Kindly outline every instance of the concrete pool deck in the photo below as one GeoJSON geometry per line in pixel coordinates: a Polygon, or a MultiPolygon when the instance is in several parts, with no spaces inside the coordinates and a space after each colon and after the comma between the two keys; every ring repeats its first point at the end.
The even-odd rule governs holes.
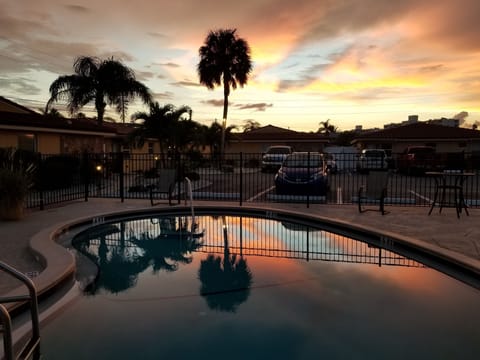
{"type": "MultiPolygon", "coordinates": [[[[244,203],[244,207],[254,207],[277,211],[285,210],[345,223],[350,223],[356,226],[377,232],[397,235],[425,245],[437,252],[445,254],[480,271],[480,209],[469,209],[470,217],[463,212],[459,220],[456,216],[455,209],[445,208],[440,214],[436,208],[428,217],[428,207],[388,207],[389,214],[382,216],[378,211],[359,213],[355,205],[311,204],[308,209],[305,204],[263,203],[244,203]]],[[[51,275],[61,267],[67,270],[74,265],[72,256],[68,257],[68,252],[53,244],[49,239],[53,232],[63,225],[79,220],[113,212],[132,211],[151,207],[148,200],[126,200],[122,203],[117,199],[91,199],[87,202],[79,201],[64,204],[41,211],[28,212],[23,220],[14,222],[0,222],[0,260],[31,276],[39,288],[45,288],[57,280],[51,275]],[[50,253],[46,264],[32,251],[32,247],[41,253],[45,251],[50,253]]],[[[0,271],[0,295],[9,294],[20,286],[19,282],[0,271]]],[[[197,205],[216,206],[213,202],[205,202],[195,201],[197,205]]],[[[238,203],[222,202],[218,206],[238,206],[238,203]]],[[[155,207],[169,207],[166,202],[155,207]]]]}

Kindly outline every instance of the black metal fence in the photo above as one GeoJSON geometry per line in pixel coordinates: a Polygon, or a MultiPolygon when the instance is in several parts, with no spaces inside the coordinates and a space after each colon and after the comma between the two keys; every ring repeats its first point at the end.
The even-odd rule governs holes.
{"type": "MultiPolygon", "coordinates": [[[[277,171],[262,171],[262,153],[247,153],[225,154],[223,158],[206,156],[194,152],[186,154],[176,154],[170,155],[148,154],[111,153],[68,155],[39,155],[37,176],[35,186],[27,200],[27,208],[43,208],[48,205],[80,199],[87,200],[94,197],[125,199],[149,199],[150,191],[158,186],[161,169],[175,169],[177,176],[172,195],[175,203],[191,197],[195,200],[220,201],[233,201],[239,204],[259,202],[302,203],[308,206],[313,203],[338,204],[351,204],[356,202],[358,190],[365,182],[371,165],[360,167],[358,154],[337,154],[335,159],[325,159],[323,166],[327,176],[317,173],[315,167],[309,167],[305,170],[308,179],[313,179],[310,187],[292,178],[287,188],[283,188],[277,171]],[[321,191],[314,191],[317,186],[323,187],[321,191]]],[[[435,179],[425,174],[425,170],[441,170],[458,168],[458,170],[471,173],[464,183],[464,198],[469,207],[480,207],[480,162],[473,154],[463,153],[460,159],[458,154],[453,162],[451,156],[445,156],[445,162],[437,162],[434,169],[429,168],[427,163],[414,171],[399,171],[395,155],[380,166],[391,173],[388,187],[386,204],[392,206],[430,206],[434,197],[435,189],[435,179]]],[[[167,200],[167,194],[155,194],[157,201],[167,200]]],[[[309,162],[314,157],[314,153],[308,154],[309,162]]],[[[303,172],[299,170],[294,177],[303,172]]]]}

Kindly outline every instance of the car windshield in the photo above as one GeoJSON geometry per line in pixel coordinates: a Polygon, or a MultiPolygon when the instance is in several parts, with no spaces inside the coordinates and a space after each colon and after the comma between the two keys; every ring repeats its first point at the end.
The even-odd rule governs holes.
{"type": "Polygon", "coordinates": [[[323,167],[323,160],[321,156],[312,154],[308,155],[309,154],[304,154],[300,155],[296,154],[288,157],[285,161],[283,165],[284,167],[299,168],[303,168],[310,167],[319,168],[323,167]]]}
{"type": "Polygon", "coordinates": [[[290,149],[288,148],[281,147],[277,148],[271,148],[266,152],[269,154],[288,154],[290,153],[290,149]]]}

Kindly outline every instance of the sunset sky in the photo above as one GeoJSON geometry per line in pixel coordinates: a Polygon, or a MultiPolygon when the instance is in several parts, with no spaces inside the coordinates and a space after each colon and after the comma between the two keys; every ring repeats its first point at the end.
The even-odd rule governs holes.
{"type": "MultiPolygon", "coordinates": [[[[133,69],[138,79],[148,86],[161,104],[188,105],[193,109],[193,119],[207,125],[222,117],[222,88],[210,90],[199,84],[196,67],[199,60],[198,51],[210,29],[236,28],[238,34],[250,44],[254,69],[247,85],[231,93],[228,124],[242,126],[248,120],[303,131],[317,131],[320,122],[328,119],[341,130],[349,130],[360,124],[364,127],[383,127],[385,123],[399,122],[416,113],[421,120],[460,115],[466,127],[480,122],[480,1],[476,0],[244,0],[240,1],[220,0],[135,1],[127,0],[0,0],[0,95],[34,109],[43,108],[49,97],[48,87],[59,75],[72,74],[74,58],[81,56],[114,57],[133,69]]],[[[147,109],[139,105],[130,107],[130,112],[147,109]]],[[[82,111],[93,116],[90,105],[82,111]]],[[[57,104],[56,108],[63,110],[65,104],[57,104]]]]}

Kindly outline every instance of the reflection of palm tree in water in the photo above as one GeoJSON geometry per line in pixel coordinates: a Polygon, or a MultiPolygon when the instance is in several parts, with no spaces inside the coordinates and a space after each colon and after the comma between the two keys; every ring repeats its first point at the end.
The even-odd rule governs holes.
{"type": "Polygon", "coordinates": [[[176,271],[179,263],[189,264],[192,260],[190,253],[196,250],[201,244],[198,238],[204,234],[192,234],[185,230],[188,223],[179,219],[177,228],[175,218],[165,218],[158,222],[161,226],[161,234],[153,238],[148,232],[143,232],[138,238],[134,236],[126,237],[126,225],[122,223],[120,232],[120,241],[113,245],[108,245],[104,233],[96,238],[100,241],[97,250],[97,254],[89,248],[91,239],[79,239],[78,249],[98,265],[100,270],[99,275],[94,283],[86,290],[91,293],[95,293],[101,288],[113,293],[117,293],[132,287],[136,284],[139,274],[150,266],[156,274],[159,270],[176,271]],[[135,251],[125,251],[128,241],[144,251],[142,255],[135,251]]]}
{"type": "Polygon", "coordinates": [[[158,221],[161,232],[157,237],[153,237],[148,233],[143,233],[138,239],[133,237],[129,240],[145,252],[141,260],[152,266],[154,274],[163,269],[168,272],[178,270],[178,263],[187,264],[192,263],[192,258],[191,253],[201,246],[201,242],[197,239],[204,234],[193,234],[187,230],[189,224],[185,221],[179,221],[177,226],[175,218],[163,218],[158,221]]]}
{"type": "Polygon", "coordinates": [[[202,284],[200,292],[205,298],[209,307],[215,310],[231,312],[235,312],[239,305],[247,300],[249,296],[252,279],[252,275],[246,261],[241,255],[238,260],[236,254],[230,255],[228,240],[228,231],[224,215],[222,218],[223,225],[224,245],[224,252],[223,259],[219,256],[209,254],[206,259],[201,261],[199,272],[199,278],[202,284]]]}
{"type": "Polygon", "coordinates": [[[100,244],[98,248],[98,257],[90,253],[90,257],[96,258],[96,262],[99,266],[100,270],[99,275],[96,280],[87,290],[89,292],[93,294],[102,288],[112,293],[119,293],[132,287],[137,283],[138,274],[145,269],[145,265],[135,256],[129,256],[129,254],[125,252],[125,248],[122,246],[111,249],[110,258],[107,254],[110,252],[104,236],[100,237],[100,244]]]}

